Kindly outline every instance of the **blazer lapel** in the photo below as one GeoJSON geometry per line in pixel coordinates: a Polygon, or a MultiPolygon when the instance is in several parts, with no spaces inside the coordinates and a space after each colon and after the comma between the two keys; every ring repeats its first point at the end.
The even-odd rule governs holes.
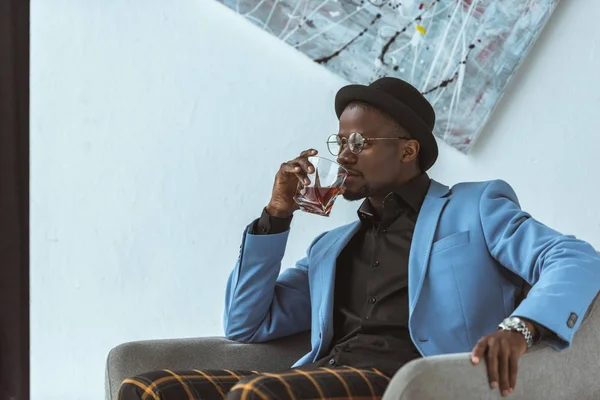
{"type": "Polygon", "coordinates": [[[409,297],[409,314],[412,315],[418,299],[423,283],[429,263],[431,249],[441,213],[448,200],[445,196],[449,191],[448,187],[432,180],[429,190],[425,198],[418,217],[411,245],[409,260],[409,283],[408,287],[409,297]]]}

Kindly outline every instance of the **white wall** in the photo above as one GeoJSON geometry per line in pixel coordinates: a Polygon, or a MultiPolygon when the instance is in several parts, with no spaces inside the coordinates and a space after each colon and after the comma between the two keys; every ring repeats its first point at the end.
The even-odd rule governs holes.
{"type": "MultiPolygon", "coordinates": [[[[319,145],[337,128],[331,99],[344,82],[212,0],[132,0],[32,1],[32,274],[31,278],[32,394],[34,399],[100,399],[103,395],[104,359],[110,348],[124,341],[155,338],[220,335],[225,280],[237,257],[243,227],[258,215],[268,199],[276,166],[305,148],[319,145]]],[[[600,186],[600,77],[600,32],[595,28],[600,2],[587,2],[586,10],[567,0],[560,7],[470,156],[466,157],[443,144],[433,177],[447,183],[500,177],[511,182],[520,195],[523,206],[549,225],[588,240],[600,248],[600,186]]],[[[352,219],[356,205],[339,202],[330,219],[297,214],[286,258],[288,264],[301,255],[314,234],[352,219]]]]}

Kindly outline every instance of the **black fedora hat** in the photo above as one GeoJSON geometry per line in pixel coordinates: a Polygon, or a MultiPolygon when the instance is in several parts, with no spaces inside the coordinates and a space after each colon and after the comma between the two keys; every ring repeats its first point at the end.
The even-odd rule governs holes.
{"type": "Polygon", "coordinates": [[[389,77],[385,77],[377,80],[367,86],[354,84],[343,87],[338,92],[335,99],[335,109],[339,119],[347,105],[355,101],[359,101],[367,103],[386,113],[396,121],[416,140],[420,143],[419,163],[422,170],[426,171],[434,164],[438,156],[438,148],[433,133],[435,122],[435,113],[433,108],[426,98],[414,87],[401,79],[389,77]]]}

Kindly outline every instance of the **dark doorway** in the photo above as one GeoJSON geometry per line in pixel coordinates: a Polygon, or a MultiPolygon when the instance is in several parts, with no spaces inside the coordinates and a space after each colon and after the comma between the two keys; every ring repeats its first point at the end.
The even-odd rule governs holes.
{"type": "Polygon", "coordinates": [[[24,400],[29,398],[29,132],[29,0],[0,0],[0,309],[0,400],[24,400]]]}

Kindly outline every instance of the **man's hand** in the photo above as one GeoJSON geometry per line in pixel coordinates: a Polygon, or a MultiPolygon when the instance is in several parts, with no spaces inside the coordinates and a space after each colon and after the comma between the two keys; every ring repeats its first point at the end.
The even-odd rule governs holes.
{"type": "Polygon", "coordinates": [[[314,172],[314,166],[308,161],[308,157],[317,155],[317,151],[313,149],[309,149],[302,152],[299,157],[287,162],[281,164],[280,168],[276,175],[271,199],[266,208],[268,214],[277,217],[290,217],[298,207],[294,200],[299,182],[306,184],[310,183],[306,175],[314,172]]]}
{"type": "MultiPolygon", "coordinates": [[[[523,335],[520,332],[500,330],[492,334],[486,336],[479,340],[472,352],[472,364],[479,364],[480,360],[485,357],[489,382],[492,389],[500,389],[502,396],[507,396],[514,391],[517,377],[519,357],[524,354],[527,349],[527,343],[523,335]]],[[[532,323],[525,322],[532,334],[536,331],[532,323]]]]}

